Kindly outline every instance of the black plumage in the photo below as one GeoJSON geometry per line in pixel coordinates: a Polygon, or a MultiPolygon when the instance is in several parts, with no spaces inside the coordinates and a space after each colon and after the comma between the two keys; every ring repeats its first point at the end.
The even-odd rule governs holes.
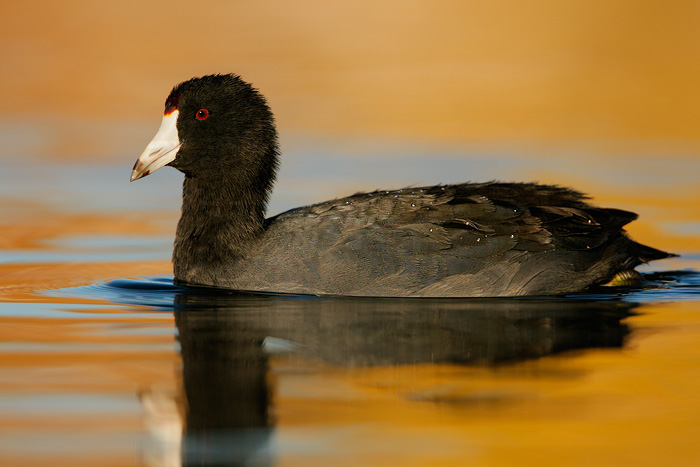
{"type": "MultiPolygon", "coordinates": [[[[254,291],[363,296],[502,296],[562,294],[581,291],[606,282],[644,262],[671,256],[664,252],[633,242],[621,228],[637,216],[622,210],[593,207],[581,193],[556,186],[527,183],[469,183],[364,193],[291,210],[266,220],[264,214],[278,163],[278,147],[273,117],[262,95],[235,75],[211,75],[184,82],[174,88],[166,102],[166,115],[176,110],[177,141],[172,141],[168,164],[184,172],[182,216],[178,225],[173,256],[176,282],[254,291]]],[[[150,173],[147,157],[156,158],[166,150],[149,147],[135,165],[132,180],[150,173]]]]}

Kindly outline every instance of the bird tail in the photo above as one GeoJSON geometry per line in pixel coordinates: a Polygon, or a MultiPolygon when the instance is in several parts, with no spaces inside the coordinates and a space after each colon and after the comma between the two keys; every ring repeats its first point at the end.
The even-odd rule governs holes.
{"type": "Polygon", "coordinates": [[[678,257],[679,255],[662,251],[642,244],[636,243],[635,248],[635,256],[639,259],[640,263],[646,263],[651,261],[669,258],[674,257],[678,257]]]}

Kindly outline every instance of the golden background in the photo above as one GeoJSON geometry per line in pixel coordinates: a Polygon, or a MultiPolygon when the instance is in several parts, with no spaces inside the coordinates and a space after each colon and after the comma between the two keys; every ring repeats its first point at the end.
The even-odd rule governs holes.
{"type": "Polygon", "coordinates": [[[696,153],[700,146],[700,5],[693,1],[489,1],[366,1],[340,2],[214,1],[196,5],[190,2],[99,1],[61,1],[4,2],[0,8],[4,23],[0,33],[3,63],[0,110],[6,118],[43,115],[64,115],[150,121],[173,85],[194,75],[235,72],[257,85],[270,99],[281,127],[296,130],[419,138],[446,138],[464,142],[522,141],[535,145],[566,141],[587,144],[618,144],[624,149],[666,144],[696,153]]]}

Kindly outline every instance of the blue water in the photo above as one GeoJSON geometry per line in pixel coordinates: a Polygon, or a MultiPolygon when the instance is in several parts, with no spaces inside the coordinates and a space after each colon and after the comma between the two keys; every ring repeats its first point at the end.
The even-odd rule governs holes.
{"type": "MultiPolygon", "coordinates": [[[[121,304],[150,306],[165,310],[178,310],[178,296],[201,297],[201,300],[215,308],[249,300],[314,301],[338,301],[344,299],[298,295],[250,293],[178,286],[173,284],[172,275],[140,279],[121,279],[79,287],[48,291],[47,295],[52,296],[99,299],[121,304]]],[[[640,303],[669,300],[700,300],[700,273],[691,268],[681,270],[648,272],[644,273],[645,282],[638,286],[610,287],[601,287],[593,291],[556,297],[522,297],[511,299],[440,299],[436,302],[463,302],[467,304],[478,302],[487,308],[493,303],[510,302],[515,303],[538,301],[538,302],[567,303],[578,301],[623,301],[633,303],[640,303]]],[[[432,301],[427,299],[381,299],[396,302],[411,303],[415,301],[424,305],[432,301]]],[[[366,303],[373,301],[368,298],[360,300],[366,303]]],[[[688,260],[692,261],[696,260],[691,254],[688,260]]]]}

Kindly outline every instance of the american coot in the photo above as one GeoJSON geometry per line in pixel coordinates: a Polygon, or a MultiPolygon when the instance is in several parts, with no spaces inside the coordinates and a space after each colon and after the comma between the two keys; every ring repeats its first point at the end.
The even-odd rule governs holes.
{"type": "Polygon", "coordinates": [[[174,245],[174,275],[177,283],[242,290],[325,295],[471,297],[566,294],[614,281],[625,281],[641,277],[633,268],[642,263],[672,255],[632,241],[621,228],[637,217],[633,212],[591,206],[581,193],[556,186],[525,183],[466,183],[364,193],[295,209],[267,219],[264,215],[277,168],[279,153],[274,118],[262,94],[235,75],[208,75],[178,84],[167,97],[161,128],[134,165],[130,180],[135,181],[168,164],[184,173],[182,210],[174,245]]]}

